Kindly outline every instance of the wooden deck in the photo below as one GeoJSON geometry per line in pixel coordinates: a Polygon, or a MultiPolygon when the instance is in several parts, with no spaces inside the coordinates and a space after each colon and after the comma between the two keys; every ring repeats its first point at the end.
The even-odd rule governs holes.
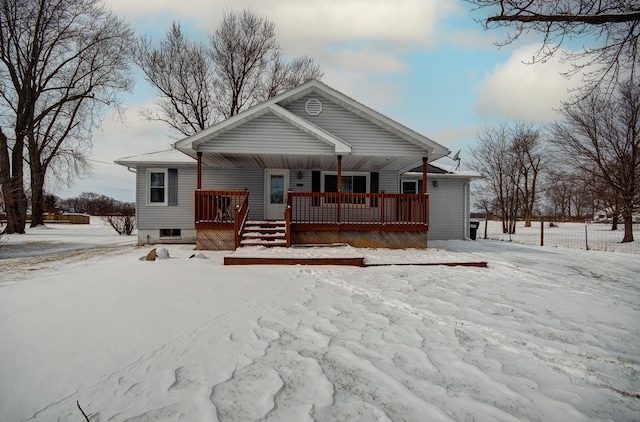
{"type": "Polygon", "coordinates": [[[242,248],[224,257],[224,265],[330,265],[364,267],[399,266],[460,266],[486,268],[489,263],[482,261],[458,262],[429,262],[367,263],[365,256],[358,251],[343,245],[308,245],[308,246],[288,248],[242,248]]]}
{"type": "Polygon", "coordinates": [[[224,259],[224,265],[327,265],[350,266],[362,267],[365,266],[364,257],[342,258],[328,257],[324,258],[320,257],[309,258],[295,257],[288,258],[284,257],[238,257],[226,256],[224,259]]]}

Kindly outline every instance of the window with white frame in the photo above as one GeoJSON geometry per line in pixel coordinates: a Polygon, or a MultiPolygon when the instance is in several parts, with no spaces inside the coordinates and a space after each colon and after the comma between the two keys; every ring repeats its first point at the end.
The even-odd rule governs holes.
{"type": "Polygon", "coordinates": [[[167,190],[168,174],[167,169],[148,169],[147,174],[148,188],[147,203],[150,205],[167,205],[167,200],[166,196],[167,190]]]}
{"type": "Polygon", "coordinates": [[[177,169],[147,169],[147,204],[164,206],[169,205],[177,205],[177,169]]]}

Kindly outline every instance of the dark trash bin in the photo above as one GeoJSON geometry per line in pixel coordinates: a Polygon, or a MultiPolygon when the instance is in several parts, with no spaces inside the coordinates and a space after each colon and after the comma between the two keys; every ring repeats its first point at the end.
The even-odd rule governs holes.
{"type": "Polygon", "coordinates": [[[480,223],[477,221],[471,221],[470,224],[470,236],[471,240],[476,240],[477,235],[477,231],[480,223]]]}

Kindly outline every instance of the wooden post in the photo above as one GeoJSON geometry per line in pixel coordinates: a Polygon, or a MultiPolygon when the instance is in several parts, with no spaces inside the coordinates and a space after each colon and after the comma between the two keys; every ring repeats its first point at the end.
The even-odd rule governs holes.
{"type": "Polygon", "coordinates": [[[343,156],[339,155],[337,157],[338,162],[337,175],[337,191],[340,192],[341,192],[341,184],[342,166],[341,161],[343,156]]]}
{"type": "Polygon", "coordinates": [[[337,185],[337,223],[340,224],[341,218],[341,188],[342,166],[342,157],[343,156],[339,155],[337,156],[338,162],[337,185]]]}
{"type": "Polygon", "coordinates": [[[428,157],[423,157],[422,160],[423,161],[422,168],[422,182],[423,192],[424,198],[422,206],[423,210],[422,215],[423,213],[423,219],[422,223],[425,225],[428,225],[428,207],[427,203],[428,199],[427,194],[428,196],[428,183],[427,179],[428,161],[428,157]]]}
{"type": "Polygon", "coordinates": [[[544,221],[541,217],[541,223],[540,240],[540,246],[544,246],[544,221]]]}
{"type": "Polygon", "coordinates": [[[379,208],[380,222],[383,226],[385,223],[385,195],[384,197],[385,192],[383,189],[380,194],[380,201],[379,208]]]}
{"type": "Polygon", "coordinates": [[[202,170],[202,152],[197,152],[197,189],[201,191],[202,185],[201,187],[202,181],[202,174],[201,176],[202,170]]]}
{"type": "Polygon", "coordinates": [[[422,160],[423,160],[422,171],[422,186],[423,194],[427,194],[427,177],[428,161],[428,157],[423,157],[422,160]]]}

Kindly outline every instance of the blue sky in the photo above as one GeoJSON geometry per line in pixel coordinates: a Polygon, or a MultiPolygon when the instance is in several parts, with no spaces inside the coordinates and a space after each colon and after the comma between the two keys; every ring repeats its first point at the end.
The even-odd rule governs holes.
{"type": "MultiPolygon", "coordinates": [[[[493,42],[505,39],[500,31],[485,31],[473,18],[481,18],[485,12],[472,12],[470,4],[456,0],[180,0],[106,0],[107,6],[130,22],[137,32],[156,38],[162,38],[175,19],[191,39],[206,39],[208,33],[217,27],[225,8],[239,10],[246,8],[273,21],[285,56],[293,57],[305,54],[314,58],[324,70],[323,82],[455,151],[461,149],[462,163],[471,159],[469,150],[474,144],[478,129],[501,121],[519,119],[540,123],[557,119],[556,109],[569,97],[567,90],[580,84],[578,79],[567,80],[558,73],[568,66],[553,58],[544,64],[526,65],[540,45],[541,38],[536,34],[526,35],[511,45],[498,49],[493,42]]],[[[122,96],[124,109],[120,115],[108,113],[93,140],[92,173],[76,180],[72,186],[51,186],[49,190],[64,198],[90,191],[111,196],[122,201],[135,201],[134,175],[124,167],[113,164],[114,159],[168,148],[173,141],[164,125],[144,121],[138,114],[138,108],[154,103],[155,92],[140,76],[133,91],[122,96]]]]}

